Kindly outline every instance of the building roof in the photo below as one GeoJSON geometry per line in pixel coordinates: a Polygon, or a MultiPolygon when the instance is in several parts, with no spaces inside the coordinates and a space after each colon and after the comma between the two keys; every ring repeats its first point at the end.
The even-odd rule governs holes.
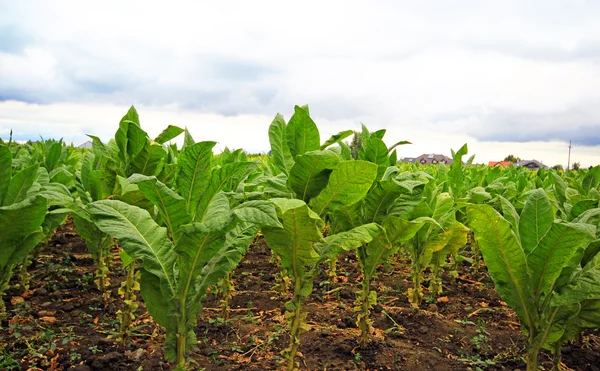
{"type": "Polygon", "coordinates": [[[90,141],[88,141],[84,143],[77,147],[80,148],[85,148],[89,149],[93,147],[92,142],[90,141]]]}
{"type": "Polygon", "coordinates": [[[424,154],[420,156],[418,156],[414,161],[423,164],[438,164],[442,163],[448,165],[452,164],[453,160],[451,160],[453,159],[441,154],[424,154]]]}
{"type": "Polygon", "coordinates": [[[539,161],[538,161],[534,159],[532,160],[523,160],[516,163],[515,166],[520,167],[527,167],[527,168],[536,170],[541,168],[548,169],[550,168],[539,161]]]}
{"type": "Polygon", "coordinates": [[[489,161],[488,166],[494,167],[495,166],[499,166],[508,167],[512,165],[513,164],[509,161],[489,161]]]}

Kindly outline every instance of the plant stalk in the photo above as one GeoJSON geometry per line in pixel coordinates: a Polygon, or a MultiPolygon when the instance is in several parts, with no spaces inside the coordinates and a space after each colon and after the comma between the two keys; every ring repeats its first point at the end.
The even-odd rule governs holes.
{"type": "Polygon", "coordinates": [[[367,345],[370,337],[371,328],[370,313],[370,281],[366,276],[362,283],[361,306],[361,313],[359,316],[359,327],[361,330],[361,342],[363,346],[367,345]]]}
{"type": "Polygon", "coordinates": [[[301,283],[300,279],[296,279],[295,283],[294,298],[293,300],[294,310],[292,313],[292,320],[290,336],[290,342],[288,350],[288,358],[287,371],[293,371],[295,368],[295,358],[300,341],[299,336],[300,331],[301,327],[301,322],[302,318],[301,316],[302,298],[300,294],[301,288],[301,283]]]}

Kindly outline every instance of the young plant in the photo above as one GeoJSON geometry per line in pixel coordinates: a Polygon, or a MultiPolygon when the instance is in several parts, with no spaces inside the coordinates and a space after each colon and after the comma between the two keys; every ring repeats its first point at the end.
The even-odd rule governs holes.
{"type": "Polygon", "coordinates": [[[287,370],[291,371],[296,368],[295,359],[300,341],[299,335],[307,329],[306,322],[306,313],[302,311],[302,305],[312,291],[314,278],[319,272],[319,265],[331,257],[335,257],[343,251],[355,248],[369,242],[374,238],[382,233],[381,227],[374,223],[358,227],[348,231],[328,236],[323,238],[322,231],[324,224],[323,220],[301,200],[291,199],[271,199],[277,207],[278,216],[282,222],[283,228],[266,227],[262,229],[266,242],[275,254],[281,258],[282,268],[286,270],[294,285],[293,298],[286,303],[286,317],[289,323],[290,337],[289,346],[284,351],[288,359],[287,370]]]}
{"type": "MultiPolygon", "coordinates": [[[[436,194],[435,190],[426,201],[413,210],[410,219],[421,221],[421,226],[411,239],[403,244],[411,258],[411,273],[414,287],[408,289],[408,295],[411,305],[416,308],[420,307],[423,297],[423,292],[421,284],[425,270],[429,267],[436,252],[443,252],[437,256],[440,260],[445,248],[448,252],[459,250],[466,242],[467,229],[455,219],[455,208],[454,201],[448,193],[436,194]]],[[[436,290],[441,290],[441,285],[438,289],[434,286],[436,290]]]]}
{"type": "Polygon", "coordinates": [[[24,261],[30,252],[42,241],[46,234],[44,226],[48,228],[56,220],[56,215],[60,213],[60,218],[64,217],[64,210],[58,208],[48,213],[48,206],[55,207],[70,197],[69,191],[64,185],[47,182],[45,169],[39,169],[38,163],[25,167],[13,175],[13,160],[11,151],[6,145],[0,145],[0,287],[0,321],[6,317],[6,311],[2,296],[7,288],[15,267],[24,261]]]}
{"type": "Polygon", "coordinates": [[[213,142],[201,142],[187,145],[178,157],[177,192],[170,188],[153,176],[134,175],[128,179],[128,183],[135,184],[157,211],[157,215],[151,215],[147,210],[116,200],[102,200],[91,203],[88,208],[95,223],[102,232],[118,239],[125,252],[132,258],[140,262],[141,280],[141,294],[153,319],[166,329],[165,357],[170,361],[176,362],[178,370],[186,368],[186,354],[196,343],[195,329],[197,317],[202,309],[201,302],[208,288],[230,273],[238,264],[261,226],[280,227],[273,204],[258,200],[231,205],[227,193],[235,191],[255,164],[247,162],[228,163],[218,168],[211,168],[213,142]]]}
{"type": "Polygon", "coordinates": [[[497,292],[510,307],[514,309],[527,336],[528,347],[526,359],[528,370],[537,370],[537,357],[543,346],[559,355],[561,345],[585,327],[584,320],[589,317],[587,324],[600,323],[594,308],[600,296],[600,256],[596,252],[586,259],[586,249],[595,236],[596,226],[578,220],[567,222],[556,220],[551,202],[543,189],[538,189],[531,192],[520,215],[510,203],[503,203],[503,217],[489,205],[468,205],[467,210],[468,222],[477,240],[490,274],[494,280],[497,292]]]}

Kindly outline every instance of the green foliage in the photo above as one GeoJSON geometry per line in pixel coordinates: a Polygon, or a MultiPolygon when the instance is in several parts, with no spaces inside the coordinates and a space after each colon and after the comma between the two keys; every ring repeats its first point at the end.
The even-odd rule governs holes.
{"type": "Polygon", "coordinates": [[[567,222],[555,219],[553,208],[545,191],[540,189],[531,192],[519,216],[505,200],[505,218],[489,205],[470,205],[467,209],[469,225],[473,230],[499,294],[515,311],[528,338],[528,369],[537,370],[537,355],[542,346],[558,353],[561,345],[578,334],[581,329],[591,325],[600,326],[600,319],[588,316],[586,308],[593,307],[600,294],[600,287],[594,261],[600,259],[597,255],[587,262],[581,260],[590,242],[596,238],[596,226],[582,222],[567,222]]]}

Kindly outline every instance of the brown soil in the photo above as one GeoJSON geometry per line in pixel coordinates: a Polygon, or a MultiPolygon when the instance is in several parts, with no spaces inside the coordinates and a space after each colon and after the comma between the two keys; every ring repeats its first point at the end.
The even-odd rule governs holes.
{"type": "MultiPolygon", "coordinates": [[[[427,297],[420,310],[411,309],[405,293],[410,286],[407,261],[400,259],[380,268],[379,277],[372,286],[378,293],[378,304],[372,311],[374,325],[373,342],[362,348],[357,342],[359,331],[355,324],[354,299],[360,285],[360,273],[353,253],[347,253],[338,262],[338,282],[329,284],[324,273],[316,279],[314,291],[304,306],[310,330],[301,335],[301,370],[508,370],[523,369],[524,342],[514,313],[499,299],[484,268],[475,273],[467,263],[459,267],[459,278],[455,283],[444,277],[444,292],[440,298],[427,297]]],[[[126,347],[119,347],[114,340],[119,329],[114,315],[123,303],[116,291],[125,277],[116,252],[110,277],[113,296],[107,304],[103,303],[93,281],[94,264],[85,247],[85,243],[75,232],[71,223],[60,227],[47,248],[29,270],[32,277],[29,291],[19,290],[16,279],[5,297],[10,320],[0,331],[0,370],[170,370],[171,366],[164,361],[162,347],[163,331],[155,325],[142,304],[138,310],[132,342],[126,347]]],[[[236,289],[230,302],[230,320],[220,320],[219,295],[209,293],[197,330],[199,343],[190,356],[197,370],[280,370],[285,363],[280,352],[289,342],[284,315],[285,298],[273,289],[277,267],[263,239],[258,239],[232,276],[236,289]]],[[[564,366],[576,370],[600,370],[600,337],[595,332],[586,334],[576,343],[563,349],[564,366]]],[[[550,358],[545,352],[539,359],[546,370],[551,368],[550,358]]]]}

